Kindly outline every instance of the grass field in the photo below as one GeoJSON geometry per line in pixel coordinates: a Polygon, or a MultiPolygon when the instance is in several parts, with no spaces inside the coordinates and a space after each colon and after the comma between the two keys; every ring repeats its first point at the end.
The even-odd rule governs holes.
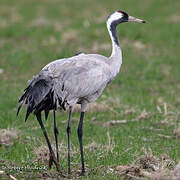
{"type": "MultiPolygon", "coordinates": [[[[43,66],[52,61],[64,57],[70,57],[80,51],[87,53],[96,53],[109,56],[111,52],[111,44],[105,23],[106,18],[111,12],[121,9],[125,11],[130,15],[146,20],[148,24],[137,24],[129,23],[123,24],[118,27],[120,41],[123,52],[123,62],[120,73],[117,77],[106,89],[96,104],[91,106],[85,115],[83,140],[85,148],[85,163],[87,167],[87,174],[80,179],[118,179],[125,178],[116,170],[117,166],[132,165],[140,166],[140,157],[154,157],[158,162],[165,157],[167,169],[173,169],[180,159],[180,144],[178,127],[180,129],[180,61],[179,57],[180,37],[180,23],[179,0],[148,0],[144,1],[118,0],[109,1],[83,0],[31,0],[27,1],[19,0],[0,0],[0,129],[9,129],[14,135],[14,139],[9,141],[7,136],[3,142],[2,135],[4,131],[0,130],[0,171],[6,167],[6,172],[11,174],[18,179],[22,178],[26,179],[31,177],[33,179],[52,177],[57,178],[56,169],[47,170],[47,161],[41,161],[47,159],[46,152],[46,144],[38,123],[33,115],[24,123],[25,109],[24,107],[19,117],[16,118],[17,102],[27,84],[27,81],[40,71],[43,66]],[[32,167],[36,166],[40,167],[45,166],[45,170],[19,171],[7,167],[23,167],[28,166],[32,167]],[[114,120],[120,120],[113,124],[114,120]]],[[[66,129],[68,113],[58,112],[57,116],[59,131],[60,151],[60,163],[63,170],[67,171],[67,140],[66,129]]],[[[73,115],[72,132],[71,136],[72,146],[72,169],[74,179],[78,178],[77,173],[81,167],[78,140],[76,132],[79,116],[77,110],[73,115]]],[[[48,121],[44,122],[52,142],[54,143],[52,114],[50,114],[48,121]]],[[[8,175],[0,175],[0,178],[8,179],[8,175]]]]}

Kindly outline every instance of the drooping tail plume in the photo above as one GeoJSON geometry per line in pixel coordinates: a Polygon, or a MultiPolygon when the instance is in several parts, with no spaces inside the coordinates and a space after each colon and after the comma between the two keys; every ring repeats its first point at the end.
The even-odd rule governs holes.
{"type": "Polygon", "coordinates": [[[31,112],[32,114],[33,110],[35,114],[42,111],[43,109],[45,112],[46,119],[47,118],[49,111],[49,110],[53,108],[53,102],[52,81],[50,77],[43,77],[39,75],[38,75],[33,78],[33,79],[29,84],[27,88],[24,91],[24,93],[19,100],[19,106],[17,111],[17,115],[18,115],[21,108],[24,103],[27,105],[27,109],[26,114],[25,121],[27,120],[31,112]]]}

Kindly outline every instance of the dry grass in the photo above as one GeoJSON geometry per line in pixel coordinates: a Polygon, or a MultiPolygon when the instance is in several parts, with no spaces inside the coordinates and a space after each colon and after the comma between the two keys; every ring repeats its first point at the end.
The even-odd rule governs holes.
{"type": "MultiPolygon", "coordinates": [[[[127,120],[111,120],[107,122],[103,123],[104,128],[105,127],[109,127],[114,126],[120,124],[125,124],[129,122],[135,122],[137,121],[149,119],[153,114],[152,112],[148,112],[145,110],[143,110],[135,119],[127,120]]],[[[125,115],[129,115],[134,113],[138,113],[133,109],[129,109],[125,111],[124,114],[125,115]]]]}
{"type": "Polygon", "coordinates": [[[42,16],[40,16],[30,22],[29,25],[31,27],[38,27],[50,25],[50,21],[44,17],[42,16]]]}
{"type": "Polygon", "coordinates": [[[133,44],[134,47],[139,50],[145,50],[143,49],[147,48],[145,44],[144,44],[140,41],[135,41],[133,44]]]}
{"type": "Polygon", "coordinates": [[[92,143],[85,146],[84,148],[89,151],[93,151],[97,149],[101,149],[103,147],[99,144],[97,144],[94,140],[92,143]]]}
{"type": "Polygon", "coordinates": [[[171,179],[176,180],[180,179],[179,176],[180,178],[180,161],[176,166],[172,172],[172,174],[173,178],[171,179]]]}
{"type": "Polygon", "coordinates": [[[46,164],[49,160],[49,150],[47,146],[43,145],[39,146],[41,147],[36,147],[34,150],[35,158],[34,162],[46,162],[46,164]]]}
{"type": "Polygon", "coordinates": [[[173,133],[175,138],[179,138],[180,136],[180,127],[177,127],[176,130],[175,128],[173,133]]]}
{"type": "Polygon", "coordinates": [[[18,23],[23,21],[23,18],[18,11],[19,10],[15,7],[5,6],[1,6],[0,9],[0,16],[1,14],[0,22],[0,26],[1,28],[5,28],[13,24],[18,23]]]}
{"type": "Polygon", "coordinates": [[[145,110],[144,109],[141,113],[134,121],[143,120],[145,120],[151,117],[153,114],[152,112],[148,112],[145,110]]]}
{"type": "MultiPolygon", "coordinates": [[[[7,178],[8,179],[17,180],[15,177],[10,174],[5,173],[5,171],[1,171],[0,169],[0,175],[3,175],[5,179],[7,178]]],[[[3,177],[2,176],[2,178],[3,178],[3,177]]]]}
{"type": "Polygon", "coordinates": [[[112,153],[115,147],[115,142],[113,138],[112,139],[108,130],[107,132],[107,143],[105,145],[99,144],[94,141],[91,143],[85,146],[84,148],[89,151],[93,151],[98,149],[99,150],[105,155],[110,152],[112,153]]]}
{"type": "MultiPolygon", "coordinates": [[[[43,162],[47,163],[49,160],[49,150],[47,146],[47,145],[42,144],[41,146],[37,147],[35,147],[34,151],[33,151],[35,155],[34,163],[35,162],[43,162]]],[[[67,145],[63,142],[61,142],[58,146],[59,150],[59,154],[60,154],[62,158],[67,158],[67,145]]],[[[79,153],[78,152],[74,146],[71,146],[71,156],[75,156],[79,153]]],[[[52,147],[54,151],[55,153],[56,151],[55,145],[54,144],[53,147],[52,147]]]]}
{"type": "Polygon", "coordinates": [[[53,45],[57,43],[57,41],[55,37],[53,36],[52,36],[48,37],[48,38],[43,40],[43,45],[47,46],[48,45],[53,45]]]}
{"type": "Polygon", "coordinates": [[[178,168],[178,167],[171,171],[170,172],[169,167],[174,167],[174,161],[171,160],[168,155],[165,154],[163,155],[159,158],[155,156],[152,155],[152,153],[151,149],[147,150],[145,148],[145,155],[138,157],[136,161],[130,165],[120,165],[116,167],[117,176],[120,176],[126,178],[142,179],[159,180],[172,180],[173,176],[174,177],[176,176],[173,174],[179,173],[178,168]]]}
{"type": "Polygon", "coordinates": [[[16,129],[1,129],[0,132],[0,145],[4,145],[6,146],[13,145],[15,140],[19,139],[18,138],[18,133],[16,129]]]}
{"type": "Polygon", "coordinates": [[[123,115],[129,115],[136,114],[138,112],[134,109],[136,108],[130,108],[126,109],[123,113],[123,115]]]}
{"type": "MultiPolygon", "coordinates": [[[[104,145],[96,143],[97,142],[93,141],[85,146],[84,147],[85,150],[88,151],[92,152],[98,149],[99,150],[105,155],[105,154],[110,152],[112,153],[115,147],[115,143],[113,137],[112,139],[108,130],[107,132],[107,144],[104,145]]],[[[49,160],[49,150],[47,145],[43,144],[35,148],[33,152],[35,156],[34,162],[43,162],[47,164],[49,160]]],[[[61,156],[61,158],[67,158],[67,145],[63,142],[61,142],[58,147],[59,147],[59,153],[61,156]]],[[[75,156],[79,155],[79,148],[76,147],[71,144],[71,156],[75,156]]],[[[55,145],[54,144],[52,147],[54,151],[55,153],[56,151],[55,145]]]]}
{"type": "Polygon", "coordinates": [[[171,66],[169,65],[161,65],[161,70],[162,74],[166,77],[170,77],[169,76],[171,72],[171,66]]]}
{"type": "Polygon", "coordinates": [[[106,147],[105,145],[107,152],[111,152],[112,153],[115,147],[115,143],[113,138],[110,137],[110,134],[108,130],[107,133],[107,137],[108,141],[106,147]]]}
{"type": "Polygon", "coordinates": [[[167,20],[170,22],[176,23],[180,23],[180,15],[179,15],[175,14],[177,15],[173,15],[167,20]]]}
{"type": "MultiPolygon", "coordinates": [[[[112,111],[111,110],[111,109],[108,104],[103,103],[105,102],[97,103],[99,102],[95,102],[88,104],[87,111],[88,112],[92,112],[90,113],[95,112],[104,112],[108,110],[112,111]]],[[[80,109],[80,105],[76,105],[74,109],[75,112],[80,112],[81,108],[80,109]]]]}
{"type": "Polygon", "coordinates": [[[166,139],[171,139],[173,137],[171,136],[170,136],[162,134],[157,134],[157,136],[162,137],[162,138],[168,140],[166,139]]]}
{"type": "Polygon", "coordinates": [[[109,121],[103,124],[104,127],[109,127],[114,126],[120,124],[125,124],[129,121],[125,120],[113,120],[109,121]]]}
{"type": "Polygon", "coordinates": [[[110,51],[111,49],[111,44],[109,43],[105,43],[101,44],[103,43],[98,43],[96,40],[92,45],[92,47],[90,49],[91,52],[98,53],[100,51],[110,51]]]}
{"type": "Polygon", "coordinates": [[[3,74],[4,72],[4,71],[1,67],[0,69],[0,74],[3,74]]]}
{"type": "Polygon", "coordinates": [[[78,32],[76,30],[72,29],[69,30],[64,32],[63,31],[62,38],[62,42],[66,44],[66,43],[70,43],[71,41],[71,43],[77,41],[78,37],[78,32]]]}

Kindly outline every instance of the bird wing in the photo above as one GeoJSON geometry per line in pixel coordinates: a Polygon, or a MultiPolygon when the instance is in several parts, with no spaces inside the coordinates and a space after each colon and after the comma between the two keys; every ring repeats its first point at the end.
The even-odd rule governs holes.
{"type": "Polygon", "coordinates": [[[68,92],[68,94],[72,94],[74,96],[79,98],[91,95],[93,94],[102,88],[106,84],[108,83],[108,77],[106,73],[105,75],[104,69],[103,67],[95,65],[93,67],[92,63],[91,66],[87,65],[87,67],[74,67],[71,69],[65,72],[64,81],[63,79],[64,85],[64,90],[68,92]]]}
{"type": "Polygon", "coordinates": [[[65,59],[55,61],[47,65],[41,70],[39,74],[34,77],[29,83],[28,87],[25,89],[24,93],[19,100],[19,105],[17,114],[18,114],[24,102],[27,106],[26,121],[30,113],[34,111],[35,115],[44,110],[47,119],[49,111],[54,108],[56,109],[59,105],[64,109],[66,109],[66,104],[81,102],[78,100],[84,98],[90,101],[89,99],[94,99],[99,96],[99,95],[110,80],[110,70],[109,65],[102,60],[102,56],[98,61],[97,56],[93,55],[90,59],[90,56],[80,56],[76,57],[65,59]]]}
{"type": "Polygon", "coordinates": [[[90,95],[91,95],[102,88],[104,88],[106,85],[110,80],[110,69],[108,64],[94,56],[78,55],[80,56],[75,56],[71,58],[59,60],[53,62],[43,68],[43,73],[48,73],[54,80],[55,81],[54,86],[54,91],[63,99],[67,97],[68,96],[73,96],[78,98],[83,97],[90,95]]]}
{"type": "Polygon", "coordinates": [[[75,67],[88,67],[90,68],[95,65],[95,66],[97,65],[104,64],[102,65],[106,66],[108,59],[106,57],[96,54],[87,54],[81,53],[81,54],[68,58],[67,58],[56,60],[48,64],[42,69],[42,73],[47,75],[53,77],[53,78],[61,76],[62,72],[65,70],[71,69],[75,67]]]}

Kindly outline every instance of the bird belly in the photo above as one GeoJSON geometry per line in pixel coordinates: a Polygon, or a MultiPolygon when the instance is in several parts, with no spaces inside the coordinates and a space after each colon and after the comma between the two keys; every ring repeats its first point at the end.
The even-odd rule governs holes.
{"type": "Polygon", "coordinates": [[[103,91],[106,86],[105,84],[104,86],[100,87],[102,88],[98,90],[92,94],[79,98],[78,99],[77,103],[79,104],[86,103],[84,102],[88,103],[96,101],[100,95],[101,95],[103,91]]]}

